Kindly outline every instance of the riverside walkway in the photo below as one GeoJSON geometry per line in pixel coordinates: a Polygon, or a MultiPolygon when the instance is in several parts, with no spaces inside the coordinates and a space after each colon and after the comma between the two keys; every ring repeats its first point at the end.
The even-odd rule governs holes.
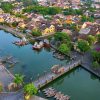
{"type": "Polygon", "coordinates": [[[38,78],[37,80],[33,81],[34,85],[39,89],[40,89],[48,84],[53,81],[57,79],[58,78],[59,78],[63,75],[67,73],[73,69],[77,67],[81,64],[81,60],[79,59],[78,59],[71,61],[68,65],[64,66],[63,65],[64,71],[65,72],[58,74],[56,74],[52,72],[48,72],[48,73],[38,78]]]}
{"type": "Polygon", "coordinates": [[[24,38],[25,36],[23,33],[19,32],[12,28],[7,26],[0,25],[0,29],[4,30],[8,32],[9,32],[15,36],[19,38],[24,38]]]}
{"type": "Polygon", "coordinates": [[[5,67],[1,62],[0,65],[0,83],[2,83],[4,88],[3,89],[4,92],[7,91],[7,88],[9,84],[13,81],[14,77],[5,67]]]}

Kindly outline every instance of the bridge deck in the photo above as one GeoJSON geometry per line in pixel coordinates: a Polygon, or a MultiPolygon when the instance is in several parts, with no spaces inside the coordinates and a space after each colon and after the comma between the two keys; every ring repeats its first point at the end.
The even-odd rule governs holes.
{"type": "Polygon", "coordinates": [[[65,69],[63,73],[58,74],[52,73],[54,72],[49,72],[46,74],[38,78],[37,80],[33,81],[33,82],[38,89],[39,89],[45,86],[56,79],[60,77],[66,73],[70,71],[75,68],[81,64],[81,60],[79,59],[77,60],[75,60],[71,62],[66,66],[64,66],[65,69]]]}

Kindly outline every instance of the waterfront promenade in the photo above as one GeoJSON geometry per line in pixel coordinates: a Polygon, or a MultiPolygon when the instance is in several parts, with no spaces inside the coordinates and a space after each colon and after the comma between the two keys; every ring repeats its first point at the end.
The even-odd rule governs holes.
{"type": "MultiPolygon", "coordinates": [[[[27,37],[27,34],[25,34],[21,32],[20,33],[18,29],[18,31],[15,29],[4,25],[0,25],[0,29],[3,30],[4,30],[8,32],[17,37],[23,39],[21,38],[27,37]]],[[[32,40],[32,41],[46,38],[49,36],[51,36],[55,34],[53,33],[49,34],[36,37],[32,37],[28,38],[28,40],[32,40]]]]}
{"type": "Polygon", "coordinates": [[[72,70],[80,65],[81,65],[81,60],[79,59],[75,59],[77,60],[74,60],[70,62],[68,62],[70,63],[65,66],[61,66],[64,68],[64,72],[60,73],[61,74],[56,74],[50,71],[51,72],[45,73],[46,74],[40,77],[38,77],[38,79],[34,81],[33,82],[35,86],[39,89],[43,88],[45,86],[51,82],[59,78],[65,74],[72,70]]]}
{"type": "Polygon", "coordinates": [[[24,38],[26,36],[24,34],[18,31],[17,31],[14,29],[10,27],[4,25],[0,25],[0,29],[3,30],[4,30],[10,33],[19,38],[24,38]]]}

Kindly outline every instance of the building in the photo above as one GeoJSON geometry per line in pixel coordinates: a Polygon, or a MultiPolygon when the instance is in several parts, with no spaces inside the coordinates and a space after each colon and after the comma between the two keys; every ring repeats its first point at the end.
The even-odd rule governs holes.
{"type": "Polygon", "coordinates": [[[2,2],[14,2],[16,0],[2,0],[2,2]]]}
{"type": "Polygon", "coordinates": [[[80,0],[69,0],[71,4],[74,4],[72,5],[76,4],[80,4],[80,0]]]}

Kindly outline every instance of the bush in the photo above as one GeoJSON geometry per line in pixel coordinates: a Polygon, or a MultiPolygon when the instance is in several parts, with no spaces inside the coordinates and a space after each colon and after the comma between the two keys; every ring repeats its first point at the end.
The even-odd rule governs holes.
{"type": "Polygon", "coordinates": [[[80,51],[84,53],[85,52],[89,50],[90,48],[88,41],[84,40],[79,40],[77,43],[77,47],[80,51]]]}
{"type": "Polygon", "coordinates": [[[42,34],[40,30],[38,29],[34,29],[32,32],[32,36],[41,36],[42,34]]]}
{"type": "Polygon", "coordinates": [[[94,67],[92,68],[98,69],[96,68],[100,68],[100,64],[96,61],[94,62],[93,62],[92,66],[94,67]]]}

